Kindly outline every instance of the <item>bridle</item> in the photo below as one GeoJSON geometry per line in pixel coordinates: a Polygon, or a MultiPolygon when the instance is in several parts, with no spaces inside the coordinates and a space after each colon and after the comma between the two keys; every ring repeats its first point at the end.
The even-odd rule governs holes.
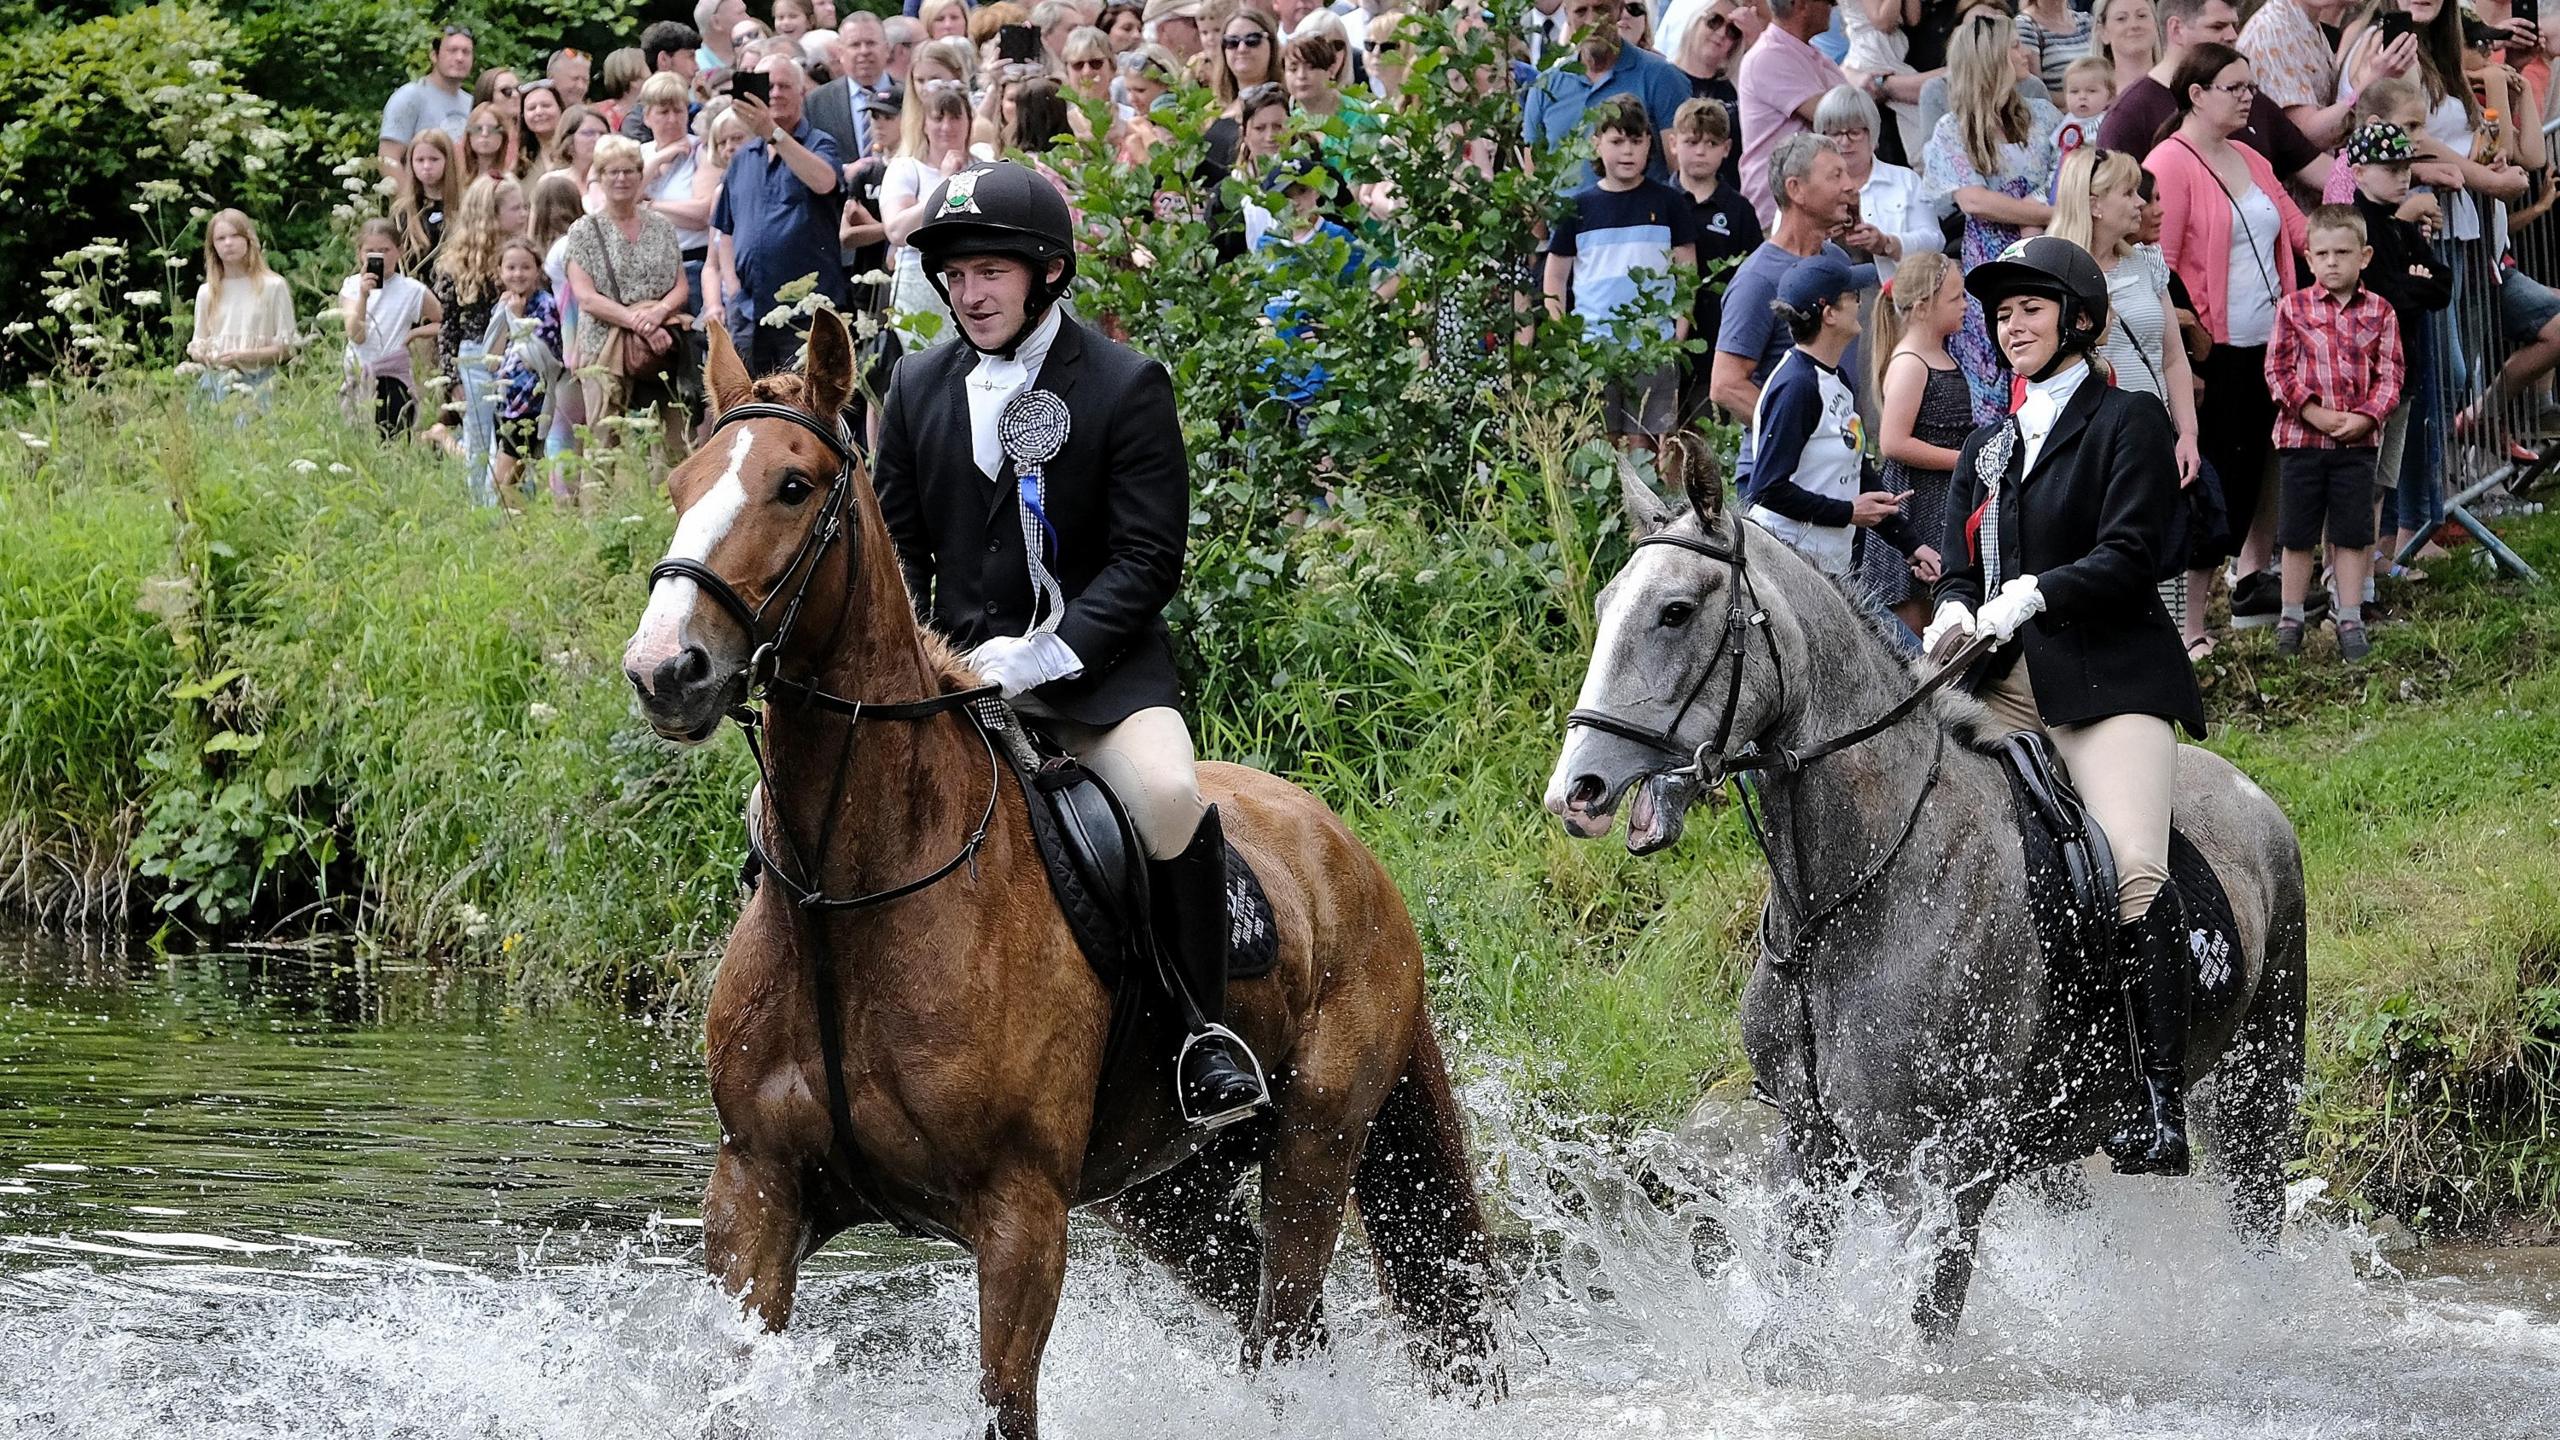
{"type": "MultiPolygon", "coordinates": [[[[1634,549],[1668,544],[1729,566],[1727,615],[1719,653],[1700,674],[1664,727],[1647,727],[1597,709],[1577,708],[1568,715],[1567,726],[1594,729],[1649,747],[1675,763],[1636,777],[1635,785],[1666,777],[1700,783],[1713,797],[1727,778],[1741,778],[1736,791],[1746,825],[1769,868],[1771,893],[1788,915],[1793,934],[1783,948],[1770,940],[1768,908],[1763,909],[1759,938],[1777,979],[1793,995],[1804,1061],[1802,1101],[1792,1105],[1756,1085],[1754,1089],[1822,1143],[1846,1145],[1845,1139],[1822,1105],[1811,994],[1800,962],[1826,923],[1874,886],[1905,849],[1944,770],[1946,730],[1936,726],[1932,761],[1893,842],[1844,888],[1811,910],[1788,887],[1755,791],[1757,776],[1774,775],[1780,783],[1792,780],[1814,762],[1875,737],[1904,719],[1995,647],[1988,635],[1976,635],[1944,658],[1937,670],[1876,719],[1799,750],[1773,744],[1764,752],[1755,738],[1727,754],[1738,708],[1749,630],[1760,630],[1780,692],[1779,714],[1785,711],[1785,676],[1765,608],[1757,599],[1745,559],[1746,523],[1734,519],[1731,546],[1716,543],[1706,507],[1693,501],[1704,535],[1658,531],[1635,540],[1634,549]],[[1677,735],[1720,664],[1727,672],[1725,704],[1711,739],[1690,750],[1677,735]]],[[[1805,869],[1799,854],[1792,869],[1801,880],[1805,869]]]]}
{"type": "MultiPolygon", "coordinates": [[[[868,703],[838,696],[779,674],[781,657],[825,556],[844,540],[845,601],[836,624],[838,635],[850,614],[861,549],[846,528],[859,526],[859,512],[850,508],[856,455],[847,432],[788,405],[750,401],[722,412],[712,432],[759,417],[795,425],[820,439],[839,462],[836,476],[807,535],[766,588],[764,601],[751,607],[730,583],[697,559],[662,558],[649,572],[650,587],[667,578],[690,579],[742,626],[754,648],[742,672],[742,698],[729,714],[745,737],[790,865],[786,867],[767,851],[756,816],[748,817],[749,852],[764,875],[785,888],[795,908],[816,923],[823,913],[867,910],[919,893],[973,862],[991,831],[1000,796],[1001,768],[986,708],[1001,708],[1000,688],[992,685],[906,702],[868,703]],[[827,796],[840,799],[862,721],[917,722],[957,711],[986,747],[988,792],[981,814],[957,853],[921,877],[881,890],[846,896],[825,895],[799,845],[758,735],[767,717],[753,707],[760,698],[768,711],[779,703],[810,707],[847,718],[827,796]],[[790,594],[769,637],[763,621],[787,586],[790,594]]],[[[827,1164],[849,1195],[861,1194],[846,1079],[838,986],[826,924],[810,924],[808,957],[830,1129],[827,1164]]],[[[823,866],[844,805],[830,804],[817,837],[816,860],[823,866]]]]}
{"type": "MultiPolygon", "coordinates": [[[[669,577],[691,580],[742,627],[754,649],[737,678],[744,681],[740,701],[730,711],[750,749],[788,859],[787,868],[768,853],[757,825],[747,827],[751,854],[804,911],[852,911],[885,904],[928,888],[972,861],[987,840],[1000,796],[1001,766],[978,704],[996,702],[1000,691],[993,684],[907,702],[867,702],[841,697],[778,673],[782,655],[798,622],[816,575],[842,540],[847,602],[836,623],[839,634],[851,610],[851,595],[859,572],[858,515],[850,505],[856,454],[847,433],[796,408],[766,401],[733,405],[716,419],[713,434],[753,418],[791,423],[819,439],[839,461],[836,474],[809,530],[782,569],[767,584],[762,602],[751,606],[735,587],[701,561],[684,556],[661,559],[648,573],[651,587],[669,577]],[[886,889],[849,896],[829,896],[817,887],[814,871],[801,853],[758,735],[766,722],[756,702],[811,707],[848,718],[830,795],[840,792],[862,721],[917,722],[956,711],[966,719],[986,749],[990,789],[981,814],[959,851],[928,874],[886,889]],[[781,611],[769,635],[764,622],[779,601],[781,611]]],[[[842,806],[828,810],[817,843],[816,860],[823,865],[842,806]]]]}
{"type": "MultiPolygon", "coordinates": [[[[1728,752],[1737,715],[1750,631],[1759,630],[1780,690],[1779,714],[1785,711],[1785,673],[1746,562],[1747,524],[1734,520],[1730,546],[1715,541],[1705,510],[1700,508],[1701,536],[1663,529],[1635,540],[1633,549],[1670,545],[1727,565],[1729,572],[1727,612],[1718,654],[1698,675],[1665,725],[1653,728],[1595,708],[1576,708],[1567,716],[1566,727],[1593,729],[1646,746],[1676,763],[1636,776],[1635,784],[1663,778],[1689,781],[1716,793],[1727,778],[1774,773],[1782,781],[1796,777],[1814,762],[1872,739],[1902,721],[1994,647],[1989,637],[1978,634],[1945,658],[1938,669],[1877,718],[1799,750],[1772,743],[1765,751],[1756,737],[1728,752]],[[1725,701],[1711,738],[1693,748],[1683,745],[1678,734],[1720,666],[1726,675],[1725,701]]],[[[1942,772],[1946,737],[1941,729],[1931,766],[1895,840],[1851,885],[1810,912],[1785,885],[1750,782],[1738,790],[1746,824],[1770,865],[1772,890],[1795,924],[1795,937],[1786,952],[1791,959],[1830,918],[1874,884],[1906,845],[1942,772]]]]}

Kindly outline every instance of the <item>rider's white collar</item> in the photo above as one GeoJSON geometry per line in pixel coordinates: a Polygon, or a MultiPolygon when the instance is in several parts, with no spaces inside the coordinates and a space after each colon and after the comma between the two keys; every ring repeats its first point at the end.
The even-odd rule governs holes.
{"type": "Polygon", "coordinates": [[[2091,375],[2092,367],[2083,359],[2068,368],[2047,378],[2028,382],[2025,396],[2016,414],[2024,455],[2020,474],[2032,471],[2044,442],[2056,423],[2062,410],[2091,375]]]}
{"type": "Polygon", "coordinates": [[[1012,360],[982,354],[965,384],[969,412],[973,459],[989,480],[997,478],[1004,462],[998,424],[1006,402],[1035,383],[1046,356],[1059,332],[1063,311],[1055,304],[1018,346],[1012,360]]]}

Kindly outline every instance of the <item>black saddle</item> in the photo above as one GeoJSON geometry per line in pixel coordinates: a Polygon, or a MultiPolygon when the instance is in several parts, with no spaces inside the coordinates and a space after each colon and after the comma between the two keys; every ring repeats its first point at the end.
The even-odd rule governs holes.
{"type": "MultiPolygon", "coordinates": [[[[2089,819],[2058,752],[2042,732],[2014,732],[2002,738],[1998,751],[2008,778],[2026,862],[2029,901],[2041,947],[2053,962],[2075,961],[2074,969],[2113,964],[2119,879],[2104,832],[2089,819]]],[[[2226,995],[2239,978],[2241,953],[2236,922],[2226,891],[2201,852],[2173,824],[2167,867],[2184,900],[2189,947],[2196,961],[2196,989],[2201,997],[2226,995]]]]}
{"type": "MultiPolygon", "coordinates": [[[[1032,831],[1056,902],[1097,976],[1116,991],[1124,974],[1150,975],[1153,961],[1142,962],[1154,942],[1145,851],[1123,805],[1100,778],[1068,754],[1043,731],[1001,706],[1005,713],[988,721],[1025,792],[1032,831]]],[[[1229,842],[1226,851],[1227,896],[1230,921],[1229,978],[1250,980],[1268,973],[1276,959],[1276,928],[1266,893],[1244,856],[1229,842]]]]}

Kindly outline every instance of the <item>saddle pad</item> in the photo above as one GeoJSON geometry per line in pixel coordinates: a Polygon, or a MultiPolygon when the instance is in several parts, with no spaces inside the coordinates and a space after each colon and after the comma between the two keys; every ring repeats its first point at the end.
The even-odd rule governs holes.
{"type": "MultiPolygon", "coordinates": [[[[2026,864],[2029,908],[2048,962],[2065,973],[2112,975],[2113,895],[2099,900],[2078,896],[2058,838],[2045,813],[2013,766],[2005,765],[2026,864]]],[[[2167,868],[2183,899],[2189,947],[2196,963],[2196,990],[2200,997],[2225,997],[2240,980],[2242,951],[2236,921],[2227,893],[2205,858],[2183,832],[2172,827],[2167,868]]]]}
{"type": "Polygon", "coordinates": [[[2202,854],[2182,832],[2172,829],[2167,867],[2182,896],[2189,947],[2196,963],[2196,989],[2199,997],[2226,997],[2240,981],[2242,952],[2235,914],[2224,888],[2202,854]]]}
{"type": "MultiPolygon", "coordinates": [[[[1152,943],[1144,868],[1127,862],[1145,853],[1121,806],[1098,777],[1070,760],[1049,759],[1035,772],[1025,772],[1020,758],[1006,750],[1027,798],[1034,838],[1057,904],[1097,976],[1114,989],[1135,964],[1150,963],[1140,946],[1152,943]],[[1076,803],[1076,791],[1102,796],[1119,830],[1119,863],[1077,850],[1081,828],[1062,823],[1060,810],[1076,803]]],[[[1229,842],[1226,846],[1226,888],[1230,925],[1228,972],[1230,979],[1256,979],[1268,973],[1276,960],[1276,924],[1267,895],[1246,858],[1229,842]]]]}

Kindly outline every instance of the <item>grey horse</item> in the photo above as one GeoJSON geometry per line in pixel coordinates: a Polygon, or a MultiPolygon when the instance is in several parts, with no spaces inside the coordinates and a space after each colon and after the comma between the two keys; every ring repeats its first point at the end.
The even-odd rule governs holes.
{"type": "MultiPolygon", "coordinates": [[[[1766,768],[1754,787],[1772,882],[1742,1010],[1743,1041],[1761,1093],[1779,1109],[1779,1177],[1804,1195],[1805,1248],[1819,1249],[1820,1200],[1857,1183],[1916,1226],[1932,1189],[1934,1265],[1912,1311],[1925,1339],[1943,1346],[1960,1320],[1983,1215],[2002,1184],[2087,1157],[2133,1114],[2138,1092],[2120,989],[2104,960],[2049,964],[2035,936],[2022,848],[2002,763],[1986,747],[1987,711],[1943,690],[1876,734],[1795,769],[1766,768]]],[[[1711,775],[1785,751],[1802,752],[1884,715],[1915,691],[1915,677],[1831,581],[1757,525],[1720,513],[1721,486],[1702,444],[1668,446],[1664,469],[1688,488],[1689,508],[1666,505],[1631,468],[1622,475],[1635,553],[1599,596],[1597,645],[1544,802],[1577,838],[1605,835],[1623,799],[1634,854],[1674,844],[1699,784],[1682,772],[1693,753],[1711,775]]],[[[2272,798],[2221,757],[2185,745],[2179,749],[2173,820],[2208,861],[2234,905],[2241,941],[2237,977],[2198,997],[2185,1069],[2190,1080],[2213,1079],[2198,1108],[2240,1232],[2271,1243],[2284,1219],[2283,1169],[2299,1150],[2306,1002],[2305,899],[2297,837],[2272,798]]]]}

